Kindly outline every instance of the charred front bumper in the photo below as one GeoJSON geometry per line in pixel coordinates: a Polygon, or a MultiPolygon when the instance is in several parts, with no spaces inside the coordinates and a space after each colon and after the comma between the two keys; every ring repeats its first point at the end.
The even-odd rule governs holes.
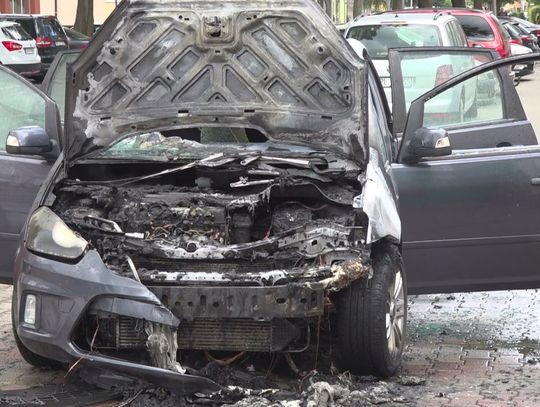
{"type": "Polygon", "coordinates": [[[16,277],[13,306],[16,332],[23,345],[34,353],[53,360],[65,363],[73,363],[79,360],[79,364],[118,372],[133,377],[141,378],[161,385],[181,394],[219,390],[219,386],[207,378],[194,376],[136,361],[116,358],[95,350],[93,346],[87,349],[80,343],[78,330],[89,313],[104,311],[111,317],[127,317],[174,329],[178,327],[179,321],[145,286],[135,281],[116,275],[106,268],[96,252],[90,251],[76,264],[69,264],[39,257],[22,248],[17,258],[15,268],[16,277]],[[30,324],[25,321],[25,308],[28,296],[34,296],[36,305],[34,323],[30,324]],[[99,308],[91,310],[95,304],[99,308]]]}
{"type": "Polygon", "coordinates": [[[115,274],[105,266],[97,252],[91,250],[75,265],[42,258],[22,249],[17,259],[17,270],[15,308],[17,333],[23,344],[33,352],[48,358],[68,363],[72,363],[80,359],[82,364],[109,369],[160,383],[176,383],[175,390],[184,393],[218,389],[214,383],[204,378],[182,374],[163,363],[156,363],[152,354],[149,326],[163,327],[173,333],[167,340],[176,342],[171,351],[176,357],[176,349],[248,351],[256,352],[301,351],[310,344],[310,324],[324,314],[326,294],[332,289],[360,277],[366,269],[356,262],[358,266],[322,267],[304,270],[302,277],[286,271],[258,274],[259,280],[247,277],[216,285],[206,281],[177,284],[161,280],[141,282],[115,274]],[[30,294],[36,298],[35,324],[25,322],[25,303],[30,294]],[[118,351],[135,350],[137,354],[151,354],[136,360],[117,359],[118,351]]]}

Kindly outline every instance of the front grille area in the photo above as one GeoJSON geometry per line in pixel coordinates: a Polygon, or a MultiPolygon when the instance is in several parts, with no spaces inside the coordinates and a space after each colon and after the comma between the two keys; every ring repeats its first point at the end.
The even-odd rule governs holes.
{"type": "MultiPolygon", "coordinates": [[[[288,345],[300,336],[300,329],[294,324],[285,319],[275,319],[271,321],[257,321],[250,319],[236,318],[238,319],[199,319],[189,322],[182,322],[179,327],[178,334],[178,343],[179,349],[190,350],[212,350],[235,351],[266,352],[273,352],[287,349],[288,345]]],[[[142,321],[129,318],[121,317],[117,321],[115,344],[117,349],[144,349],[147,337],[146,333],[140,329],[142,321]]]]}
{"type": "Polygon", "coordinates": [[[132,258],[137,269],[143,268],[150,271],[156,270],[163,272],[207,272],[230,273],[253,273],[269,271],[279,269],[290,268],[295,264],[295,259],[290,259],[286,261],[281,261],[259,259],[255,262],[247,261],[192,261],[155,258],[132,258]]]}
{"type": "Polygon", "coordinates": [[[118,319],[117,330],[117,349],[138,349],[144,346],[148,336],[144,330],[144,324],[142,320],[138,320],[131,318],[121,317],[118,319]]]}
{"type": "Polygon", "coordinates": [[[261,352],[269,352],[272,347],[272,323],[268,321],[261,322],[245,319],[202,319],[187,323],[181,323],[178,332],[178,341],[179,349],[212,350],[246,351],[261,352]]]}

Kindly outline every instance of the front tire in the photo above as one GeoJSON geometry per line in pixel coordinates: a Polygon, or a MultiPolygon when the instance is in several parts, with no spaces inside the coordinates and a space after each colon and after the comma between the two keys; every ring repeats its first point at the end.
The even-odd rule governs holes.
{"type": "Polygon", "coordinates": [[[337,364],[340,369],[363,375],[370,374],[385,378],[394,375],[400,366],[406,335],[407,305],[407,296],[405,275],[400,252],[396,246],[388,244],[377,248],[373,256],[373,277],[369,280],[358,280],[337,294],[335,326],[337,331],[337,364]]]}

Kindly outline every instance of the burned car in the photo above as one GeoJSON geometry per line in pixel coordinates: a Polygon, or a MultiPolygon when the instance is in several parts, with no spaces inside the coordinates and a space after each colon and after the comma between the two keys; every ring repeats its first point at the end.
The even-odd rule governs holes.
{"type": "Polygon", "coordinates": [[[14,283],[12,312],[15,338],[22,356],[32,364],[69,363],[146,378],[184,393],[218,389],[214,382],[191,373],[183,358],[193,352],[301,352],[321,344],[343,370],[389,377],[399,367],[405,339],[407,285],[417,293],[533,287],[539,283],[534,261],[523,260],[515,270],[516,259],[535,259],[538,224],[524,208],[535,208],[540,192],[534,188],[540,154],[536,136],[522,108],[506,66],[540,57],[517,57],[487,63],[457,75],[412,101],[399,76],[412,76],[410,60],[448,53],[457,69],[462,54],[474,60],[490,51],[462,48],[391,50],[389,59],[393,80],[394,124],[373,64],[354,53],[361,47],[342,38],[318,6],[309,0],[294,2],[196,2],[137,0],[122,3],[78,59],[42,87],[50,94],[64,95],[58,84],[66,86],[64,130],[56,104],[35,87],[0,67],[0,90],[21,98],[21,103],[7,110],[1,105],[0,137],[5,137],[6,154],[0,151],[0,170],[18,177],[0,176],[0,281],[14,283]],[[467,80],[475,87],[487,73],[496,79],[493,103],[480,106],[474,117],[440,115],[438,122],[426,121],[427,107],[467,80]],[[318,341],[322,326],[328,326],[329,341],[318,341]],[[407,280],[401,258],[401,246],[408,273],[407,280]],[[512,194],[501,193],[512,184],[512,194]]]}
{"type": "MultiPolygon", "coordinates": [[[[123,2],[85,51],[69,68],[64,135],[54,145],[64,149],[41,189],[25,227],[15,266],[13,305],[14,331],[21,354],[33,365],[73,361],[157,380],[177,381],[187,393],[196,385],[213,387],[206,379],[188,375],[176,354],[188,350],[271,352],[299,352],[310,346],[322,318],[331,314],[335,331],[333,342],[339,367],[356,372],[391,376],[400,364],[406,324],[406,283],[400,255],[400,224],[394,188],[377,149],[371,146],[365,112],[367,68],[318,7],[309,0],[284,4],[279,2],[192,2],[144,0],[123,2]]],[[[10,131],[6,150],[12,154],[44,153],[51,149],[50,134],[34,126],[10,131]]]]}

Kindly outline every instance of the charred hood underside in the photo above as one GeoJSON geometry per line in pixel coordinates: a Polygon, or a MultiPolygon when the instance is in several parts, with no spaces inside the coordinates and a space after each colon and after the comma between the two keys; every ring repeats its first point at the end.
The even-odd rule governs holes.
{"type": "Polygon", "coordinates": [[[68,82],[66,125],[68,160],[108,145],[130,133],[180,126],[197,126],[210,123],[263,129],[272,140],[316,144],[344,153],[357,162],[366,163],[366,135],[362,128],[363,64],[316,3],[309,1],[224,1],[129,0],[122,3],[72,67],[72,81],[68,82]]]}

